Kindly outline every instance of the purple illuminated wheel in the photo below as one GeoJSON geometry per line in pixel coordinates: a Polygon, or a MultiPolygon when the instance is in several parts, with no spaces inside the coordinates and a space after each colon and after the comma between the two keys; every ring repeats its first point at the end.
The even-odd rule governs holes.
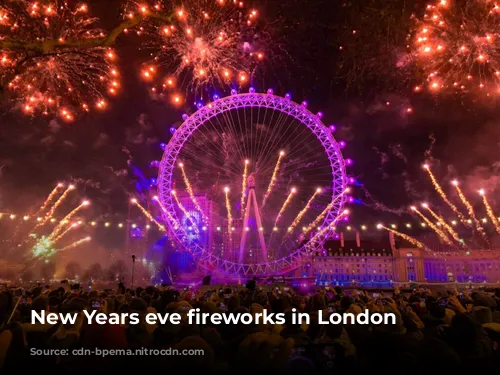
{"type": "Polygon", "coordinates": [[[158,180],[160,205],[171,236],[179,248],[191,252],[200,266],[232,275],[262,275],[283,274],[298,267],[304,255],[313,250],[322,247],[325,240],[333,236],[335,223],[343,215],[347,182],[344,160],[341,153],[342,143],[337,143],[332,135],[334,126],[326,127],[321,120],[321,114],[313,114],[306,108],[306,103],[298,104],[285,97],[259,93],[237,94],[233,91],[231,96],[220,98],[214,97],[214,101],[206,105],[198,104],[198,110],[190,116],[183,116],[184,122],[174,133],[161,160],[158,180]]]}

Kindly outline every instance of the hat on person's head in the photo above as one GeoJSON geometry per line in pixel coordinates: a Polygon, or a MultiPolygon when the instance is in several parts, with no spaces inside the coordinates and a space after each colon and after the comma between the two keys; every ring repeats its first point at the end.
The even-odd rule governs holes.
{"type": "Polygon", "coordinates": [[[130,303],[129,305],[130,305],[131,310],[136,311],[141,311],[139,312],[146,311],[148,307],[148,306],[146,302],[143,299],[139,298],[133,298],[130,303]]]}
{"type": "Polygon", "coordinates": [[[36,297],[32,302],[31,306],[32,310],[36,312],[40,312],[46,310],[47,310],[49,304],[49,300],[47,297],[43,296],[38,296],[40,297],[36,297]]]}
{"type": "Polygon", "coordinates": [[[63,308],[64,306],[64,311],[68,313],[71,312],[79,312],[84,310],[87,306],[87,301],[84,299],[79,297],[75,297],[64,303],[63,308]]]}
{"type": "Polygon", "coordinates": [[[493,322],[492,312],[490,308],[489,307],[481,306],[476,306],[473,311],[473,315],[474,317],[480,324],[491,323],[493,322]]]}

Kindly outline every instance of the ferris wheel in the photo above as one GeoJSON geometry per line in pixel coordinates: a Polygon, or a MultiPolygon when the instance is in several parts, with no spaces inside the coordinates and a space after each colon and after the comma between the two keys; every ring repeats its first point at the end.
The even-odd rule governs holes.
{"type": "Polygon", "coordinates": [[[286,97],[275,96],[271,89],[264,93],[257,93],[251,88],[249,93],[238,93],[233,89],[230,96],[220,98],[214,95],[214,101],[207,104],[198,103],[196,112],[190,116],[183,114],[183,122],[164,149],[164,154],[160,163],[158,180],[159,192],[158,202],[172,238],[178,247],[190,252],[200,266],[232,275],[269,275],[288,272],[299,266],[302,258],[314,249],[321,248],[326,240],[334,235],[336,222],[346,216],[345,204],[350,180],[346,175],[345,166],[351,163],[349,159],[344,160],[341,150],[345,143],[336,141],[333,136],[334,126],[324,126],[321,113],[314,114],[307,109],[307,103],[296,104],[287,93],[286,97]]]}

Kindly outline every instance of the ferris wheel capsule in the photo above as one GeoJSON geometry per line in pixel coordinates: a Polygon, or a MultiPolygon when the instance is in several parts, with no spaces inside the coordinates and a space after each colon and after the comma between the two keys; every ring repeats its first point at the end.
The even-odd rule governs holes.
{"type": "Polygon", "coordinates": [[[291,98],[292,97],[290,93],[286,93],[285,95],[285,99],[290,100],[291,98]]]}
{"type": "Polygon", "coordinates": [[[254,87],[250,87],[249,89],[249,93],[253,94],[254,92],[255,94],[255,88],[254,87]]]}
{"type": "Polygon", "coordinates": [[[201,102],[197,102],[196,107],[198,108],[196,109],[201,109],[203,107],[203,103],[201,102]]]}
{"type": "Polygon", "coordinates": [[[267,90],[267,94],[269,95],[273,95],[274,92],[272,88],[270,88],[267,90]]]}
{"type": "Polygon", "coordinates": [[[234,89],[231,90],[231,95],[236,95],[237,93],[238,92],[234,89]]]}
{"type": "Polygon", "coordinates": [[[332,125],[329,126],[330,133],[331,131],[332,133],[336,131],[336,126],[332,124],[332,125]]]}
{"type": "Polygon", "coordinates": [[[184,115],[183,113],[182,118],[185,122],[189,117],[189,115],[185,114],[184,115]]]}
{"type": "Polygon", "coordinates": [[[304,101],[300,104],[305,108],[307,108],[308,104],[308,102],[306,101],[304,101]]]}

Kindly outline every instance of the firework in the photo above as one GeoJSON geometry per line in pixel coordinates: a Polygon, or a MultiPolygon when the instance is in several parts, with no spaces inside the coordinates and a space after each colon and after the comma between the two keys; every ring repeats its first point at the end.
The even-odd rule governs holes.
{"type": "Polygon", "coordinates": [[[476,230],[482,235],[486,242],[488,242],[488,239],[485,232],[475,214],[473,207],[469,201],[467,199],[463,193],[459,185],[458,181],[454,180],[453,182],[452,180],[452,185],[454,185],[462,203],[463,203],[467,210],[469,215],[474,222],[476,226],[476,230]]]}
{"type": "Polygon", "coordinates": [[[253,9],[247,9],[243,2],[233,1],[197,0],[187,0],[181,1],[151,0],[150,4],[132,1],[128,3],[125,13],[126,17],[133,18],[141,14],[146,14],[153,18],[158,14],[174,14],[168,19],[160,18],[155,22],[147,22],[137,31],[139,35],[143,33],[152,36],[143,46],[151,52],[152,61],[144,67],[142,74],[144,80],[154,81],[163,69],[169,74],[163,78],[162,89],[192,89],[196,91],[206,86],[223,85],[236,81],[241,85],[247,84],[251,79],[257,67],[264,57],[262,34],[257,32],[258,11],[253,9]]]}
{"type": "Polygon", "coordinates": [[[276,227],[277,224],[282,215],[290,203],[293,196],[296,192],[296,188],[292,188],[281,208],[277,216],[276,217],[274,225],[276,227]]]}
{"type": "Polygon", "coordinates": [[[131,201],[131,203],[137,206],[146,217],[158,227],[161,231],[165,232],[165,227],[160,223],[136,200],[138,199],[133,198],[131,201]]]}
{"type": "Polygon", "coordinates": [[[40,2],[28,0],[5,0],[0,5],[0,80],[13,96],[21,109],[27,114],[59,115],[64,121],[72,121],[78,112],[86,112],[93,108],[102,109],[106,107],[106,97],[117,93],[120,87],[118,70],[114,64],[116,56],[112,49],[106,46],[104,32],[97,27],[98,19],[89,16],[87,6],[82,3],[56,1],[40,2]]]}
{"type": "Polygon", "coordinates": [[[64,237],[73,229],[78,227],[78,224],[76,223],[72,223],[67,229],[63,231],[56,237],[54,237],[54,232],[48,237],[50,241],[54,244],[61,240],[64,237]]]}
{"type": "Polygon", "coordinates": [[[485,194],[485,192],[482,188],[480,191],[479,189],[479,193],[482,197],[483,203],[490,219],[493,223],[498,234],[499,233],[500,235],[500,223],[494,213],[489,203],[485,194]]]}
{"type": "Polygon", "coordinates": [[[314,242],[318,237],[322,236],[329,230],[335,230],[335,227],[340,219],[349,215],[349,210],[345,209],[342,213],[331,222],[330,225],[323,228],[314,234],[314,235],[310,240],[308,244],[314,244],[314,242]]]}
{"type": "Polygon", "coordinates": [[[456,242],[462,243],[458,234],[443,218],[431,209],[427,203],[423,203],[422,206],[423,207],[444,227],[453,238],[456,242]]]}
{"type": "Polygon", "coordinates": [[[204,212],[201,208],[194,194],[194,191],[185,171],[183,163],[180,163],[179,165],[181,169],[184,182],[189,195],[191,200],[193,203],[195,207],[200,213],[202,216],[204,221],[208,223],[208,219],[206,216],[204,212]]]}
{"type": "Polygon", "coordinates": [[[468,226],[467,220],[464,216],[455,205],[451,202],[442,188],[437,181],[429,166],[430,165],[425,164],[423,167],[427,170],[428,173],[432,183],[435,189],[440,196],[443,200],[452,210],[457,215],[459,219],[464,225],[468,226]]]}
{"type": "Polygon", "coordinates": [[[39,223],[35,229],[40,226],[43,226],[54,214],[57,209],[63,202],[67,197],[69,193],[75,189],[75,185],[69,185],[68,187],[63,193],[56,201],[51,207],[50,209],[45,216],[39,223]]]}
{"type": "Polygon", "coordinates": [[[175,223],[175,225],[174,229],[177,229],[180,225],[177,220],[176,220],[172,217],[168,211],[161,202],[158,196],[154,196],[153,199],[160,207],[163,213],[165,213],[171,221],[175,223]]]}
{"type": "Polygon", "coordinates": [[[229,197],[229,191],[230,191],[229,187],[225,187],[224,189],[225,195],[225,200],[227,213],[228,227],[228,233],[231,233],[232,229],[232,220],[231,205],[229,197]]]}
{"type": "Polygon", "coordinates": [[[431,91],[439,91],[446,89],[461,92],[471,91],[498,92],[498,87],[500,75],[500,8],[494,1],[482,0],[471,0],[455,1],[439,0],[434,4],[428,5],[424,16],[420,23],[415,42],[415,52],[418,63],[426,77],[428,85],[431,91]]]}
{"type": "Polygon", "coordinates": [[[84,243],[91,241],[91,237],[86,237],[72,243],[69,245],[59,249],[58,251],[60,252],[69,250],[74,248],[84,243]]]}
{"type": "Polygon", "coordinates": [[[55,227],[53,231],[48,238],[52,239],[60,233],[64,225],[70,221],[82,208],[86,207],[91,203],[88,201],[83,201],[81,204],[74,209],[61,220],[59,224],[55,227]]]}
{"type": "Polygon", "coordinates": [[[245,201],[245,197],[247,185],[247,180],[248,170],[249,160],[245,160],[244,172],[242,178],[242,189],[240,207],[242,213],[244,210],[245,201]]]}
{"type": "Polygon", "coordinates": [[[49,258],[55,254],[56,254],[57,250],[53,247],[53,244],[48,237],[42,236],[36,243],[33,247],[31,251],[32,251],[32,257],[41,259],[42,258],[49,258]]]}
{"type": "MultiPolygon", "coordinates": [[[[314,221],[305,228],[304,234],[308,233],[316,227],[331,209],[338,199],[339,199],[344,195],[342,194],[341,194],[336,197],[330,203],[314,221]]],[[[344,193],[346,192],[345,190],[344,193]]]]}
{"type": "Polygon", "coordinates": [[[42,205],[39,209],[35,216],[37,216],[45,211],[45,210],[52,201],[57,194],[58,193],[58,189],[63,187],[64,185],[61,183],[59,183],[52,191],[46,199],[42,205]]]}
{"type": "Polygon", "coordinates": [[[264,196],[263,201],[261,206],[261,210],[265,205],[267,200],[272,192],[272,190],[276,181],[277,176],[278,174],[282,159],[285,154],[282,150],[279,154],[279,156],[274,169],[273,172],[268,188],[264,196]]]}
{"type": "Polygon", "coordinates": [[[317,195],[321,193],[322,189],[318,188],[313,195],[309,200],[305,206],[299,213],[294,220],[291,225],[288,229],[288,232],[292,232],[309,209],[313,201],[317,196],[317,195]]]}
{"type": "MultiPolygon", "coordinates": [[[[180,201],[178,198],[175,190],[171,190],[173,191],[171,192],[179,208],[188,219],[190,220],[191,224],[194,224],[195,222],[192,217],[190,213],[188,212],[184,206],[180,201]]],[[[195,233],[199,234],[199,231],[197,226],[196,225],[192,225],[194,226],[195,233]]]]}
{"type": "Polygon", "coordinates": [[[425,250],[430,251],[427,246],[421,242],[410,236],[390,228],[388,228],[382,225],[383,224],[379,224],[378,223],[377,228],[386,230],[406,240],[413,245],[416,246],[421,249],[425,250]]]}
{"type": "Polygon", "coordinates": [[[412,205],[411,210],[421,217],[428,226],[432,229],[433,229],[436,234],[447,244],[452,246],[454,244],[453,243],[443,231],[442,231],[431,221],[415,207],[413,206],[412,205]]]}

